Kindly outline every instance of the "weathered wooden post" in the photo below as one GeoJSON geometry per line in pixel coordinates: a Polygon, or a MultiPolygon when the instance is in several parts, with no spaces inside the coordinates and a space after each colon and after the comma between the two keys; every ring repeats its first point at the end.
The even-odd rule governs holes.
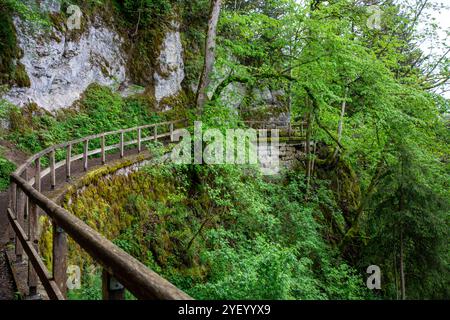
{"type": "Polygon", "coordinates": [[[123,158],[124,156],[124,131],[121,131],[120,134],[120,157],[123,158]]]}
{"type": "Polygon", "coordinates": [[[121,284],[112,276],[104,269],[103,268],[102,275],[102,292],[103,300],[124,300],[125,298],[125,290],[123,285],[121,284]]]}
{"type": "Polygon", "coordinates": [[[173,142],[173,138],[174,134],[173,135],[174,130],[174,126],[173,122],[171,123],[170,124],[170,141],[173,142]]]}
{"type": "Polygon", "coordinates": [[[105,135],[102,135],[101,140],[101,159],[102,165],[106,164],[106,155],[105,148],[106,140],[105,142],[106,138],[105,135]]]}
{"type": "MultiPolygon", "coordinates": [[[[13,207],[13,190],[14,186],[16,189],[17,187],[14,182],[11,182],[11,184],[9,190],[9,202],[8,207],[12,209],[10,210],[14,210],[13,207]]],[[[9,237],[10,243],[15,243],[16,239],[15,233],[14,230],[10,224],[8,224],[9,228],[8,226],[9,237]]]]}
{"type": "Polygon", "coordinates": [[[138,143],[138,153],[141,153],[142,149],[142,140],[141,142],[142,136],[142,129],[140,128],[138,128],[138,139],[137,137],[138,143]]]}
{"type": "MultiPolygon", "coordinates": [[[[18,218],[21,216],[19,211],[20,205],[20,200],[21,194],[20,190],[21,189],[17,190],[17,185],[13,182],[11,182],[10,204],[10,208],[12,209],[16,216],[19,224],[23,225],[23,215],[21,220],[18,218]]],[[[12,235],[12,236],[9,237],[14,240],[15,246],[16,263],[17,262],[22,262],[23,249],[18,237],[16,236],[15,235],[14,231],[11,227],[10,231],[12,235]]]]}
{"type": "Polygon", "coordinates": [[[88,159],[89,145],[89,141],[87,138],[84,142],[84,146],[83,161],[83,165],[84,171],[87,171],[88,169],[88,159]]]}
{"type": "Polygon", "coordinates": [[[62,294],[66,297],[67,287],[67,272],[66,274],[67,266],[67,249],[68,251],[67,242],[67,236],[63,229],[59,227],[55,221],[53,221],[53,277],[62,294]]]}
{"type": "Polygon", "coordinates": [[[157,142],[158,138],[158,127],[156,123],[154,126],[154,142],[157,142]]]}
{"type": "Polygon", "coordinates": [[[54,189],[55,189],[56,185],[56,177],[55,160],[55,150],[52,150],[50,154],[50,165],[51,183],[51,188],[54,189]]]}
{"type": "MultiPolygon", "coordinates": [[[[25,201],[26,203],[26,196],[24,192],[22,192],[20,188],[17,191],[17,209],[15,212],[16,218],[19,225],[23,227],[24,223],[24,215],[26,206],[25,201]]],[[[16,262],[22,262],[23,254],[23,249],[22,245],[18,239],[16,241],[15,248],[16,262]]]]}
{"type": "Polygon", "coordinates": [[[67,147],[66,160],[66,176],[67,180],[69,180],[71,176],[71,158],[72,146],[70,143],[67,147]]]}
{"type": "Polygon", "coordinates": [[[16,214],[17,206],[16,208],[17,202],[17,185],[13,182],[11,183],[10,196],[10,207],[16,214]]]}
{"type": "MultiPolygon", "coordinates": [[[[30,200],[27,195],[26,197],[25,200],[25,206],[23,216],[23,220],[28,219],[29,213],[30,200]]],[[[30,169],[31,168],[27,167],[24,172],[24,177],[23,175],[24,180],[28,182],[29,176],[30,176],[29,171],[30,169]]]]}
{"type": "Polygon", "coordinates": [[[106,136],[103,134],[101,137],[101,161],[103,165],[106,164],[106,136]]]}
{"type": "MultiPolygon", "coordinates": [[[[38,217],[38,208],[36,204],[31,200],[30,206],[30,210],[28,218],[28,237],[35,250],[38,251],[37,227],[38,217]]],[[[34,269],[30,260],[28,262],[28,278],[29,296],[33,296],[37,294],[37,286],[38,280],[37,275],[34,269]]],[[[35,160],[35,188],[39,193],[41,190],[41,169],[40,158],[35,160]]]]}

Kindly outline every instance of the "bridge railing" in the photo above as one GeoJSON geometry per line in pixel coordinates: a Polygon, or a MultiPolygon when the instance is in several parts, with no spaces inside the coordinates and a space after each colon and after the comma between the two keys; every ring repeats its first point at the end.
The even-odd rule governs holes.
{"type": "Polygon", "coordinates": [[[38,278],[50,299],[65,299],[67,287],[67,236],[69,236],[98,263],[103,267],[102,293],[104,299],[123,299],[125,288],[139,299],[191,299],[189,296],[149,269],[136,259],[115,245],[89,226],[45,196],[42,192],[42,179],[50,174],[51,188],[57,187],[56,170],[65,166],[65,174],[68,180],[72,173],[72,163],[79,160],[83,161],[83,170],[88,171],[89,157],[99,154],[103,165],[107,162],[107,152],[118,148],[121,159],[125,154],[126,147],[136,145],[139,153],[143,150],[143,143],[169,137],[172,141],[175,130],[185,124],[187,120],[177,120],[98,134],[52,146],[32,156],[11,175],[10,203],[7,213],[13,231],[11,235],[15,245],[16,262],[22,262],[24,252],[28,258],[28,271],[27,284],[30,296],[38,292],[38,278]],[[39,254],[38,245],[38,217],[42,212],[51,219],[53,229],[52,272],[48,270],[39,254]],[[83,145],[83,154],[72,155],[74,146],[79,144],[83,145]],[[100,148],[89,150],[89,143],[99,139],[100,148]],[[65,160],[56,163],[56,152],[65,152],[65,160]],[[110,136],[119,136],[111,144],[107,143],[110,136]],[[42,163],[46,157],[49,167],[43,168],[42,163]]]}
{"type": "Polygon", "coordinates": [[[306,135],[306,131],[308,127],[308,122],[304,121],[293,123],[286,121],[255,121],[249,120],[251,121],[244,121],[244,125],[245,124],[252,128],[259,129],[277,129],[286,130],[291,137],[293,134],[298,132],[302,136],[306,135]]]}

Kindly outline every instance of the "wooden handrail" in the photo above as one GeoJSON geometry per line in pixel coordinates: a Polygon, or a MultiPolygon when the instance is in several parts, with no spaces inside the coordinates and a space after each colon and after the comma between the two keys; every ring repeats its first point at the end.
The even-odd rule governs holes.
{"type": "Polygon", "coordinates": [[[10,223],[15,234],[16,248],[16,259],[21,262],[23,250],[27,254],[29,263],[28,285],[30,294],[36,293],[38,276],[50,299],[64,299],[65,291],[67,244],[66,233],[77,243],[95,260],[104,268],[103,294],[104,298],[123,297],[123,293],[118,295],[110,287],[109,280],[118,282],[140,299],[172,299],[183,300],[192,298],[152,271],[136,259],[122,250],[79,219],[46,197],[41,192],[41,179],[50,173],[52,188],[56,187],[56,170],[66,165],[66,176],[71,177],[71,162],[83,159],[83,169],[88,170],[88,157],[94,155],[101,154],[102,164],[106,164],[106,151],[118,148],[121,156],[124,156],[124,147],[137,144],[139,153],[144,142],[166,137],[173,138],[175,124],[187,122],[184,120],[176,120],[97,134],[52,146],[32,156],[11,175],[11,183],[10,204],[7,212],[10,223]],[[38,253],[37,247],[38,241],[36,237],[38,208],[50,217],[53,227],[53,274],[49,273],[38,253]],[[120,142],[107,146],[104,137],[120,133],[120,142]],[[83,143],[84,147],[83,154],[72,156],[72,145],[83,143]],[[66,149],[66,159],[56,163],[55,154],[58,149],[66,149]],[[101,139],[101,148],[89,151],[89,142],[95,139],[101,139]],[[124,134],[136,131],[138,136],[137,140],[125,141],[124,134]],[[41,159],[48,156],[50,161],[50,167],[42,170],[41,165],[41,159]],[[144,129],[154,128],[152,136],[141,137],[144,129]],[[158,133],[157,128],[168,125],[169,130],[165,133],[158,133]],[[33,177],[28,175],[28,168],[34,165],[35,172],[33,177]],[[28,216],[28,233],[23,225],[24,221],[23,216],[28,216]]]}
{"type": "Polygon", "coordinates": [[[85,142],[87,140],[92,140],[102,138],[102,136],[109,136],[121,133],[122,132],[127,133],[135,131],[142,130],[154,127],[155,125],[160,126],[168,125],[172,124],[185,123],[186,121],[184,118],[183,120],[179,120],[163,122],[155,124],[146,125],[125,129],[96,134],[66,142],[54,145],[35,154],[31,157],[15,171],[15,173],[21,175],[25,169],[31,165],[36,159],[41,158],[49,154],[54,150],[63,149],[69,146],[85,142]]]}
{"type": "Polygon", "coordinates": [[[301,136],[304,136],[309,125],[307,121],[304,121],[293,123],[289,121],[284,121],[280,120],[276,121],[275,120],[271,121],[257,120],[248,120],[242,122],[250,127],[255,125],[259,125],[259,128],[264,129],[287,129],[290,138],[294,132],[300,132],[301,136]]]}
{"type": "MultiPolygon", "coordinates": [[[[136,259],[115,245],[78,218],[59,206],[39,192],[14,172],[11,176],[13,182],[38,206],[51,218],[74,240],[92,257],[98,262],[112,275],[132,293],[138,298],[143,299],[186,300],[191,300],[192,298],[152,271],[136,259]]],[[[41,282],[46,282],[46,279],[41,278],[41,282]]]]}

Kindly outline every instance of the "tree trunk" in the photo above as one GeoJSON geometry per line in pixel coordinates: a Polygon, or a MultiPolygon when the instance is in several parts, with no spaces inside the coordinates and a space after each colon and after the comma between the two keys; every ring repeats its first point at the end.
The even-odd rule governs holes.
{"type": "MultiPolygon", "coordinates": [[[[308,124],[306,135],[306,147],[307,167],[307,194],[309,193],[311,176],[312,172],[311,173],[312,167],[311,144],[312,126],[312,112],[308,110],[307,117],[307,126],[308,124]]],[[[308,106],[310,103],[309,98],[308,101],[308,106]]]]}
{"type": "Polygon", "coordinates": [[[405,300],[406,299],[405,280],[404,263],[403,240],[403,230],[401,230],[400,233],[400,267],[401,287],[401,296],[402,300],[405,300]]]}
{"type": "MultiPolygon", "coordinates": [[[[400,186],[399,203],[399,211],[401,216],[400,227],[400,269],[401,291],[401,296],[402,300],[406,299],[405,279],[404,262],[404,250],[403,229],[404,224],[403,226],[404,209],[405,205],[404,206],[404,201],[403,182],[400,186]]],[[[402,160],[402,168],[401,166],[402,173],[402,177],[403,175],[403,169],[404,163],[402,160]]]]}
{"type": "Polygon", "coordinates": [[[215,51],[216,41],[217,27],[220,14],[221,6],[221,0],[212,0],[208,24],[207,36],[206,39],[205,50],[204,65],[199,84],[197,92],[197,98],[196,100],[197,108],[200,115],[202,111],[207,98],[206,91],[208,86],[210,82],[210,73],[212,72],[215,60],[215,51]]]}
{"type": "MultiPolygon", "coordinates": [[[[343,128],[343,124],[346,108],[346,103],[348,92],[348,86],[345,90],[344,100],[342,103],[340,118],[338,126],[338,143],[341,143],[343,128]]],[[[340,151],[339,144],[336,147],[333,157],[333,159],[335,159],[340,151]]]]}

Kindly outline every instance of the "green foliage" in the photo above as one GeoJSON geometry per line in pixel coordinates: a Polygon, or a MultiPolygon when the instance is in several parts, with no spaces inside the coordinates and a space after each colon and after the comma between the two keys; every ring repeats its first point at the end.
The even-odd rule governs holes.
{"type": "MultiPolygon", "coordinates": [[[[187,165],[183,166],[157,165],[129,175],[99,179],[92,177],[82,193],[73,195],[68,209],[122,248],[196,298],[203,299],[356,299],[375,297],[364,288],[363,278],[368,265],[377,264],[382,268],[383,282],[379,297],[393,299],[399,297],[399,263],[404,262],[407,298],[448,298],[449,137],[448,122],[449,100],[432,92],[442,85],[448,85],[448,57],[422,53],[420,44],[437,36],[434,23],[424,31],[419,30],[416,15],[424,1],[411,1],[415,6],[400,6],[389,0],[380,4],[383,13],[382,30],[373,30],[367,26],[368,13],[364,4],[353,1],[235,0],[225,1],[219,25],[217,56],[210,92],[213,97],[201,116],[204,128],[230,129],[242,126],[241,118],[270,119],[288,110],[292,119],[301,119],[308,114],[311,140],[318,142],[313,175],[308,186],[301,167],[278,178],[264,179],[251,167],[187,165]],[[247,89],[239,110],[230,110],[218,96],[230,84],[240,84],[247,89]],[[266,89],[284,92],[274,108],[256,99],[255,89],[266,89]],[[337,134],[339,123],[344,130],[337,134]]],[[[22,110],[3,102],[0,106],[0,118],[9,122],[12,131],[6,136],[24,150],[36,152],[52,144],[95,133],[159,121],[166,117],[190,114],[182,108],[194,97],[184,94],[166,99],[162,104],[182,106],[163,118],[150,110],[155,104],[151,91],[146,97],[125,99],[105,88],[93,84],[75,109],[59,112],[55,118],[31,104],[22,110]]],[[[200,53],[203,48],[209,1],[114,0],[114,11],[122,29],[131,38],[129,70],[134,81],[142,85],[151,83],[164,33],[175,13],[180,16],[186,69],[186,87],[196,83],[204,60],[200,53]]],[[[42,19],[37,11],[16,0],[1,0],[0,8],[0,50],[2,57],[0,80],[6,84],[30,85],[22,66],[13,62],[20,57],[11,20],[12,12],[34,21],[42,19]]],[[[99,298],[99,274],[85,278],[83,289],[70,295],[75,298],[99,298]]],[[[91,261],[71,243],[70,261],[85,266],[91,261]]],[[[11,164],[0,157],[0,186],[6,186],[11,164]]],[[[75,1],[88,7],[103,8],[109,1],[75,1]]],[[[152,144],[149,149],[157,157],[168,150],[152,144]]],[[[440,44],[448,54],[448,43],[440,44]]]]}
{"type": "MultiPolygon", "coordinates": [[[[15,143],[20,149],[34,153],[55,144],[98,133],[105,132],[147,124],[159,122],[164,119],[156,113],[151,111],[150,106],[143,100],[139,98],[132,98],[124,99],[118,94],[113,92],[108,88],[92,84],[87,90],[77,106],[79,112],[72,109],[62,110],[54,117],[47,113],[30,107],[20,110],[5,102],[0,105],[2,112],[2,118],[12,123],[12,129],[6,137],[15,143]]],[[[99,146],[99,141],[94,141],[92,146],[99,146]]],[[[59,158],[65,157],[61,154],[59,158]]]]}
{"type": "MultiPolygon", "coordinates": [[[[450,209],[448,190],[441,189],[440,182],[435,180],[430,186],[428,175],[430,170],[436,169],[434,164],[423,158],[419,160],[412,145],[399,146],[399,161],[393,164],[383,179],[377,192],[373,198],[373,212],[367,224],[369,232],[373,235],[370,240],[366,249],[366,259],[383,266],[386,274],[387,282],[392,284],[384,289],[385,295],[391,298],[398,296],[400,284],[399,276],[395,269],[401,258],[406,267],[405,276],[407,280],[406,284],[408,289],[406,293],[408,298],[415,299],[426,296],[432,298],[440,298],[449,296],[447,283],[449,271],[448,240],[448,213],[450,209]],[[400,254],[401,247],[403,251],[403,258],[400,254]],[[415,276],[421,274],[420,278],[415,276]]],[[[448,176],[443,173],[439,175],[448,176]]]]}
{"type": "Polygon", "coordinates": [[[10,175],[16,168],[16,166],[12,163],[6,159],[1,156],[1,153],[0,155],[0,192],[4,191],[9,187],[10,179],[10,175]]]}
{"type": "Polygon", "coordinates": [[[155,23],[155,20],[164,17],[171,12],[172,8],[170,1],[166,0],[123,0],[117,2],[122,5],[126,17],[131,21],[135,23],[136,22],[136,17],[140,18],[140,22],[144,28],[155,23]]]}
{"type": "MultiPolygon", "coordinates": [[[[285,177],[278,181],[266,181],[255,171],[232,166],[188,166],[154,165],[126,177],[120,176],[98,180],[81,193],[71,195],[71,204],[67,208],[122,248],[196,298],[206,299],[355,299],[364,297],[368,294],[363,288],[363,280],[354,269],[339,260],[337,251],[324,240],[325,229],[321,227],[320,203],[333,200],[324,192],[318,192],[315,201],[305,206],[303,199],[305,188],[303,175],[285,177]]],[[[72,251],[70,260],[80,262],[79,252],[72,251]]]]}
{"type": "Polygon", "coordinates": [[[83,272],[81,279],[81,288],[73,290],[68,290],[67,298],[71,300],[102,300],[102,285],[101,272],[97,271],[94,269],[89,272],[83,272]]]}

